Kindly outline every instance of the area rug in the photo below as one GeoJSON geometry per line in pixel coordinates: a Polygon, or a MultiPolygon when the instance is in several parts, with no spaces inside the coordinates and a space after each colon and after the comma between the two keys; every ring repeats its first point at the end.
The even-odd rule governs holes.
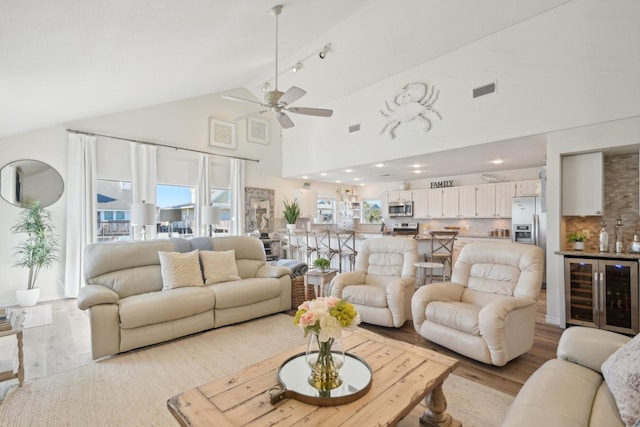
{"type": "MultiPolygon", "coordinates": [[[[174,426],[178,424],[168,410],[166,404],[167,399],[181,392],[236,371],[288,349],[306,343],[301,331],[294,327],[290,316],[275,315],[240,324],[229,326],[105,359],[66,372],[27,381],[23,387],[12,386],[0,408],[0,426],[174,426]]],[[[497,426],[511,403],[512,397],[452,374],[445,383],[445,391],[448,401],[448,411],[467,426],[497,426]]],[[[417,414],[425,409],[419,407],[400,425],[417,426],[417,414]]]]}
{"type": "Polygon", "coordinates": [[[53,323],[52,312],[52,304],[45,304],[43,305],[38,305],[30,307],[27,307],[23,309],[25,313],[23,327],[26,328],[30,328],[40,326],[48,325],[53,323]]]}

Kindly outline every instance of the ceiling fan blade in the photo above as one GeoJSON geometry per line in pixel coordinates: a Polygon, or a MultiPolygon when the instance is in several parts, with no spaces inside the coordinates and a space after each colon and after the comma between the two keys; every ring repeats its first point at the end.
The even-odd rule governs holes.
{"type": "Polygon", "coordinates": [[[293,127],[294,127],[294,124],[290,117],[283,112],[281,112],[276,114],[278,120],[281,126],[286,129],[293,127]]]}
{"type": "Polygon", "coordinates": [[[327,109],[312,108],[302,107],[292,107],[287,109],[288,112],[299,114],[324,117],[331,117],[334,111],[327,109]]]}
{"type": "Polygon", "coordinates": [[[283,94],[277,102],[281,105],[289,105],[299,99],[307,93],[306,91],[297,87],[293,86],[283,94]]]}
{"type": "Polygon", "coordinates": [[[226,96],[222,96],[222,99],[229,100],[237,102],[250,103],[256,104],[263,105],[262,102],[251,100],[246,99],[228,95],[224,95],[226,96]]]}

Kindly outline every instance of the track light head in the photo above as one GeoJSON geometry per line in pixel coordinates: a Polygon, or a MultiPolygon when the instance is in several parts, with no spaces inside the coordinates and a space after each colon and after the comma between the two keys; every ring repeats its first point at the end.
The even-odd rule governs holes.
{"type": "Polygon", "coordinates": [[[291,71],[295,73],[295,72],[299,71],[302,67],[302,63],[300,61],[291,68],[291,71]]]}
{"type": "Polygon", "coordinates": [[[318,55],[319,55],[320,59],[325,59],[327,54],[330,49],[331,44],[326,44],[323,49],[320,51],[318,55]]]}

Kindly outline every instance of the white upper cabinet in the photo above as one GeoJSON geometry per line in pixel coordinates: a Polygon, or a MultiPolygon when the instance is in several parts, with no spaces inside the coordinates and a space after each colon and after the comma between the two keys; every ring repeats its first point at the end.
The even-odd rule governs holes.
{"type": "Polygon", "coordinates": [[[464,218],[474,218],[477,216],[476,207],[476,186],[463,186],[458,188],[458,216],[464,218]]]}
{"type": "Polygon", "coordinates": [[[443,218],[443,206],[442,189],[427,189],[427,218],[443,218]]]}
{"type": "Polygon", "coordinates": [[[567,156],[562,157],[562,215],[567,216],[602,216],[603,208],[603,152],[597,152],[591,153],[567,156]]]}
{"type": "Polygon", "coordinates": [[[526,181],[520,181],[516,182],[516,196],[541,196],[541,180],[528,180],[526,181]]]}
{"type": "Polygon", "coordinates": [[[459,216],[459,187],[450,187],[442,189],[442,218],[455,218],[459,216]]]}
{"type": "Polygon", "coordinates": [[[396,190],[392,191],[388,191],[387,196],[388,202],[405,201],[413,201],[413,191],[409,190],[396,190]]]}
{"type": "Polygon", "coordinates": [[[294,199],[297,199],[300,209],[301,213],[300,218],[312,218],[316,217],[317,213],[317,191],[309,189],[298,189],[294,191],[294,199]]]}
{"type": "Polygon", "coordinates": [[[421,190],[414,190],[413,192],[414,204],[413,208],[414,218],[429,218],[428,208],[427,189],[421,190]]]}
{"type": "Polygon", "coordinates": [[[475,192],[476,200],[475,213],[477,218],[492,218],[496,216],[496,188],[495,184],[487,184],[475,186],[475,192]]]}
{"type": "Polygon", "coordinates": [[[495,216],[503,218],[510,218],[512,214],[512,200],[516,193],[516,184],[512,182],[506,182],[504,183],[499,183],[495,184],[495,216]]]}

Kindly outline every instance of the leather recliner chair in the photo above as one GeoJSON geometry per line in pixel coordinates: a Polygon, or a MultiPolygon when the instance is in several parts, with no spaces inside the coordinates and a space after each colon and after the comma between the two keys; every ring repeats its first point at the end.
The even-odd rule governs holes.
{"type": "Polygon", "coordinates": [[[543,280],[543,251],[540,247],[516,243],[502,243],[486,244],[472,243],[463,248],[454,266],[450,282],[429,284],[418,289],[412,299],[412,315],[415,329],[424,338],[470,358],[489,364],[503,366],[509,361],[528,351],[533,346],[536,311],[536,302],[543,280]]]}
{"type": "Polygon", "coordinates": [[[388,327],[400,328],[411,315],[411,297],[415,288],[415,263],[417,259],[417,243],[415,239],[392,237],[366,239],[356,255],[355,270],[337,275],[332,281],[330,294],[348,301],[354,304],[363,322],[388,327]]]}

